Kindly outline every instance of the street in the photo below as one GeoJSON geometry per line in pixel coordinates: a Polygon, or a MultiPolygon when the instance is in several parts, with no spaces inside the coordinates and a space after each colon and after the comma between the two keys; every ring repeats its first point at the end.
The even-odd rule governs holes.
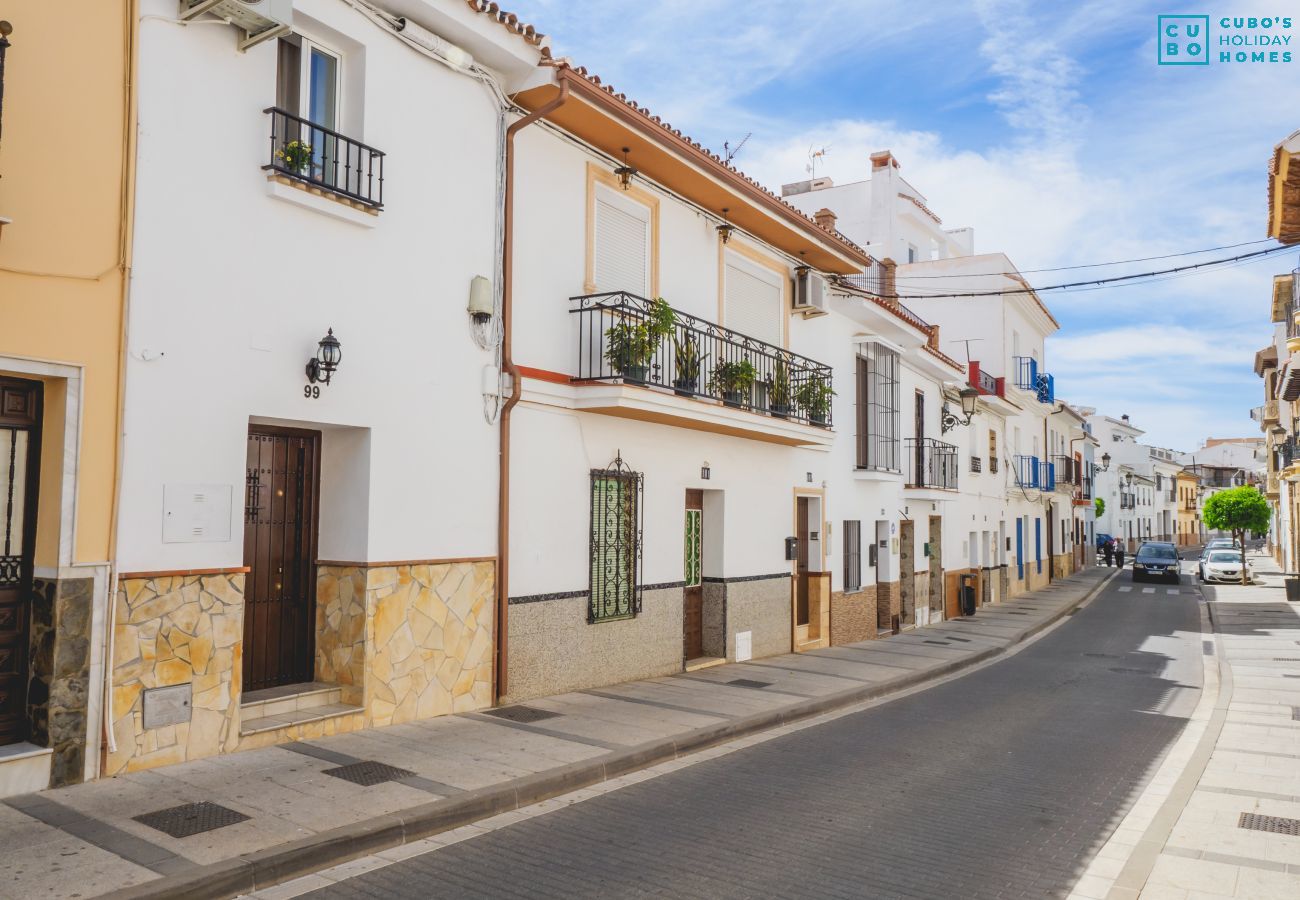
{"type": "Polygon", "coordinates": [[[1195,577],[1184,573],[1180,585],[1134,585],[1125,571],[1088,605],[1015,655],[938,686],[429,852],[314,891],[310,897],[705,896],[1064,897],[1141,789],[1196,703],[1203,675],[1195,577]]]}

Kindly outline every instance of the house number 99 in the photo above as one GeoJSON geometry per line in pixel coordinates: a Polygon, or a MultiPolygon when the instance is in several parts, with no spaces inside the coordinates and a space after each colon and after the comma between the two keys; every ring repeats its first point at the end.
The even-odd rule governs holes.
{"type": "Polygon", "coordinates": [[[304,397],[310,399],[318,399],[320,395],[320,389],[318,385],[309,385],[304,385],[303,394],[304,397]]]}

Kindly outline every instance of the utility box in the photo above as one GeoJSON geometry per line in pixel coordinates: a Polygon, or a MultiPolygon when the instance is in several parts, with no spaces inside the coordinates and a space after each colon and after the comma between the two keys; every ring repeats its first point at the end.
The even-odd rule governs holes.
{"type": "Polygon", "coordinates": [[[963,574],[959,576],[960,584],[959,590],[960,612],[962,616],[973,616],[976,611],[976,601],[975,574],[963,574]]]}

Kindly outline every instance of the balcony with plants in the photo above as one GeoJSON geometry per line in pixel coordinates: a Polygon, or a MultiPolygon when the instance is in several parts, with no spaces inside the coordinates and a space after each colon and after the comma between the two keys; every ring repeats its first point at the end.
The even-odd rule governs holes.
{"type": "Polygon", "coordinates": [[[570,313],[577,318],[578,359],[574,385],[605,386],[610,390],[585,399],[578,407],[612,414],[666,420],[685,427],[733,433],[781,443],[801,445],[830,443],[832,420],[833,376],[830,366],[671,307],[663,298],[649,300],[623,291],[572,297],[570,313]],[[613,405],[606,409],[596,405],[607,401],[613,405]]]}
{"type": "Polygon", "coordinates": [[[1050,405],[1055,402],[1054,385],[1054,377],[1045,371],[1041,371],[1037,360],[1032,357],[1018,356],[1013,358],[1013,365],[1016,373],[1015,384],[1018,389],[1033,394],[1039,402],[1050,405]]]}
{"type": "Polygon", "coordinates": [[[262,168],[278,177],[370,213],[376,213],[383,207],[384,153],[331,129],[277,107],[264,109],[271,119],[269,160],[262,168]]]}

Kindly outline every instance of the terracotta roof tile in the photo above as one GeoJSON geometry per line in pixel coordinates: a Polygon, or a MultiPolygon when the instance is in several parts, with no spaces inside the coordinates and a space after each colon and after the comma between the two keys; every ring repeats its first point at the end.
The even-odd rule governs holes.
{"type": "MultiPolygon", "coordinates": [[[[504,10],[496,3],[489,0],[467,0],[467,5],[474,11],[491,17],[501,25],[517,35],[531,45],[540,47],[546,36],[531,25],[520,21],[517,15],[504,10]]],[[[549,57],[549,48],[542,48],[542,54],[549,57]]]]}

